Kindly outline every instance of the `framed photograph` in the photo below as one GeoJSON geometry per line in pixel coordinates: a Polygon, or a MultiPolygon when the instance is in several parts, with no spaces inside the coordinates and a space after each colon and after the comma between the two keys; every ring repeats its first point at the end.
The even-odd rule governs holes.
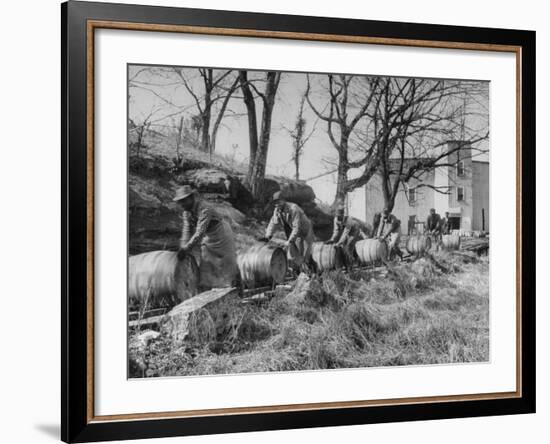
{"type": "Polygon", "coordinates": [[[535,412],[535,32],[527,31],[68,1],[62,5],[62,440],[81,442],[527,413],[535,412]]]}

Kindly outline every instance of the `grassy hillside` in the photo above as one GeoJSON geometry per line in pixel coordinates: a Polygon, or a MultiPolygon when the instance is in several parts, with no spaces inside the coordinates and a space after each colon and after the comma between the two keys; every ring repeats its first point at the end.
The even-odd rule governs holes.
{"type": "Polygon", "coordinates": [[[144,347],[135,342],[137,332],[131,333],[131,377],[171,376],[324,369],[487,361],[489,357],[489,267],[487,259],[447,253],[436,253],[432,259],[425,258],[393,267],[384,278],[369,271],[355,271],[349,275],[339,272],[329,272],[310,280],[300,277],[289,294],[282,293],[263,305],[236,304],[229,315],[203,310],[196,314],[187,340],[184,345],[175,345],[167,337],[161,336],[144,347]]]}
{"type": "MultiPolygon", "coordinates": [[[[203,308],[192,314],[188,336],[183,343],[173,342],[167,334],[143,342],[140,331],[130,329],[130,377],[172,376],[325,369],[488,361],[489,357],[489,263],[487,257],[478,258],[475,254],[440,253],[428,257],[392,266],[381,275],[379,270],[332,271],[310,278],[301,274],[289,290],[278,290],[273,298],[260,303],[243,303],[238,299],[217,308],[203,308]]],[[[244,185],[245,166],[228,160],[191,150],[184,151],[182,160],[176,162],[166,155],[169,147],[160,143],[129,158],[129,253],[134,254],[155,250],[177,250],[181,230],[180,209],[171,201],[176,188],[186,182],[192,185],[231,223],[239,252],[256,243],[255,238],[263,234],[272,209],[268,204],[254,201],[244,185]]],[[[312,221],[317,240],[326,240],[333,229],[329,206],[321,204],[307,184],[280,177],[268,177],[266,183],[267,195],[279,189],[296,199],[312,221]]]]}

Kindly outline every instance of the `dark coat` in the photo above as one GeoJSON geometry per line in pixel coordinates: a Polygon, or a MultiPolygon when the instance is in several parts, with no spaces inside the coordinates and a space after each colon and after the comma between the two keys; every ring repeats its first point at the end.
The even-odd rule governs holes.
{"type": "Polygon", "coordinates": [[[441,218],[439,214],[435,213],[436,214],[431,214],[427,217],[426,224],[426,228],[429,232],[433,231],[437,233],[441,232],[441,218]]]}
{"type": "Polygon", "coordinates": [[[383,237],[391,233],[397,232],[400,227],[401,222],[397,217],[390,213],[384,221],[383,217],[381,213],[375,213],[373,220],[373,237],[383,237]]]}
{"type": "Polygon", "coordinates": [[[368,237],[361,225],[358,221],[350,217],[346,217],[344,221],[340,221],[336,216],[333,223],[333,234],[329,241],[341,245],[347,244],[351,242],[357,242],[358,240],[365,239],[368,237]]]}

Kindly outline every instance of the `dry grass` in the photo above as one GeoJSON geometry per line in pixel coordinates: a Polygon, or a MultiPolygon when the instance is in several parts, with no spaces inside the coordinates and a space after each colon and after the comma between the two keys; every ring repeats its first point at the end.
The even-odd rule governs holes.
{"type": "Polygon", "coordinates": [[[434,255],[435,261],[426,258],[393,267],[385,278],[378,278],[370,271],[354,271],[347,275],[341,272],[329,272],[312,279],[307,297],[278,296],[264,306],[237,305],[227,314],[203,312],[184,345],[177,346],[162,337],[131,353],[130,373],[132,377],[218,374],[276,371],[305,370],[488,361],[489,357],[489,265],[487,259],[473,260],[446,252],[434,255]]]}

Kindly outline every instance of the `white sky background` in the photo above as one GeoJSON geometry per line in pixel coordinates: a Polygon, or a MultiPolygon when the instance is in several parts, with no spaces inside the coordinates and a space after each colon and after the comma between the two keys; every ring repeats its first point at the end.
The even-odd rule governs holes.
{"type": "MultiPolygon", "coordinates": [[[[129,70],[129,78],[133,86],[129,88],[129,117],[138,125],[154,110],[152,129],[162,133],[168,129],[162,125],[175,126],[182,115],[187,119],[197,113],[195,101],[181,82],[175,76],[170,79],[161,75],[151,74],[151,70],[143,71],[143,65],[130,65],[129,70]]],[[[294,163],[292,159],[292,140],[287,129],[293,129],[297,117],[300,100],[307,86],[305,73],[283,73],[277,93],[273,114],[269,149],[267,163],[267,173],[294,177],[294,163]]],[[[306,121],[306,135],[315,128],[303,151],[300,166],[300,179],[305,180],[336,168],[336,152],[327,135],[327,123],[318,119],[306,102],[304,109],[304,117],[306,121]]],[[[235,156],[235,160],[246,163],[249,155],[248,122],[240,88],[230,100],[228,108],[217,135],[216,144],[216,153],[225,156],[235,156]]],[[[310,182],[319,200],[329,203],[333,200],[336,187],[334,173],[310,182]]],[[[469,117],[467,125],[479,128],[488,126],[488,93],[486,103],[470,103],[466,106],[474,113],[486,114],[481,117],[469,117]]],[[[312,99],[320,110],[327,101],[319,96],[319,81],[327,77],[313,75],[312,80],[312,99]]],[[[200,96],[204,88],[196,70],[188,69],[189,86],[200,96]]],[[[256,99],[258,125],[261,125],[261,99],[256,99]]],[[[249,71],[249,78],[264,76],[264,72],[253,73],[249,71]]],[[[488,160],[489,152],[477,158],[481,160],[488,160]]],[[[489,144],[487,140],[481,147],[488,150],[489,144]]],[[[259,82],[258,89],[263,90],[264,84],[259,82]]],[[[174,156],[174,151],[165,153],[170,156],[174,156]]],[[[488,89],[489,82],[484,82],[488,89]]],[[[350,177],[355,173],[350,170],[350,177]]],[[[213,113],[213,120],[217,113],[213,113]]]]}

